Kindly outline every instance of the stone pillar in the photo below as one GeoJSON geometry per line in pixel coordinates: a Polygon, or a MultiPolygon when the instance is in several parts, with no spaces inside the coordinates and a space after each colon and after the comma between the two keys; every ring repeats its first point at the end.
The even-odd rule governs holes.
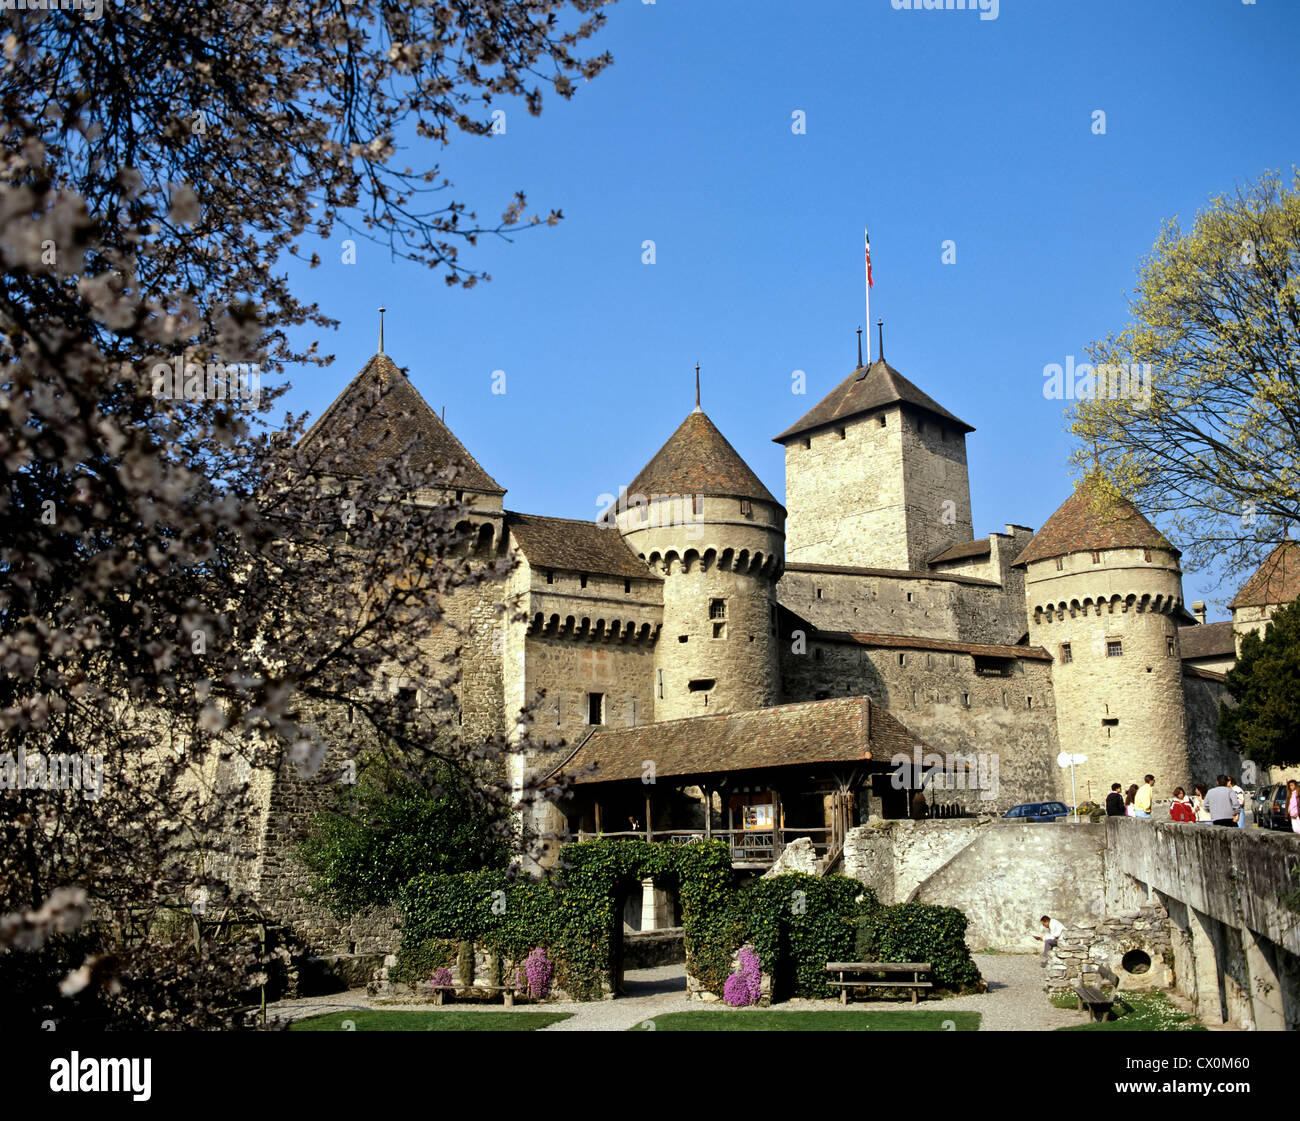
{"type": "Polygon", "coordinates": [[[645,931],[657,929],[656,922],[655,892],[653,879],[647,878],[642,881],[642,905],[640,930],[645,931]]]}
{"type": "Polygon", "coordinates": [[[1276,967],[1276,947],[1267,939],[1247,928],[1243,933],[1244,948],[1250,981],[1251,1014],[1256,1030],[1287,1030],[1283,1002],[1283,986],[1276,967]]]}
{"type": "Polygon", "coordinates": [[[1197,1016],[1208,1023],[1225,1023],[1224,1004],[1220,984],[1219,945],[1220,935],[1216,928],[1220,925],[1215,919],[1189,907],[1189,930],[1193,950],[1196,990],[1194,995],[1197,1016]]]}

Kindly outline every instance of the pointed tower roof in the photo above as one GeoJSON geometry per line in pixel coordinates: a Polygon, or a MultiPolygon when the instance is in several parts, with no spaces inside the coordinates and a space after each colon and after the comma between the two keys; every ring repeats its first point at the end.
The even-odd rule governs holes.
{"type": "Polygon", "coordinates": [[[974,428],[944,408],[883,360],[879,359],[865,367],[858,367],[795,424],[774,438],[774,442],[783,443],[797,435],[835,424],[895,404],[910,405],[956,425],[963,432],[973,432],[974,428]]]}
{"type": "Polygon", "coordinates": [[[1087,552],[1121,548],[1159,548],[1181,555],[1162,533],[1126,499],[1104,490],[1087,476],[1077,486],[1073,494],[1051,516],[1013,563],[1018,566],[1075,552],[1087,552]]]}
{"type": "Polygon", "coordinates": [[[329,471],[344,475],[367,475],[381,469],[411,443],[411,466],[424,471],[454,466],[455,474],[449,485],[502,496],[505,492],[460,443],[390,358],[381,352],[373,356],[299,442],[303,451],[320,453],[329,471]]]}
{"type": "Polygon", "coordinates": [[[1231,602],[1229,608],[1256,607],[1290,603],[1300,597],[1300,544],[1293,540],[1287,540],[1276,546],[1231,602]]]}
{"type": "Polygon", "coordinates": [[[689,494],[745,498],[780,505],[703,411],[697,405],[628,487],[629,493],[647,496],[654,494],[689,494]]]}

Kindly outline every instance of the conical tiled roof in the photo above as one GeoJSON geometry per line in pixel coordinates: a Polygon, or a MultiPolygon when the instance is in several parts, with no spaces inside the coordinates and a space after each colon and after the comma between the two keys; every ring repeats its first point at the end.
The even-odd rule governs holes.
{"type": "Polygon", "coordinates": [[[1300,543],[1289,540],[1277,545],[1242,588],[1229,606],[1233,608],[1255,607],[1279,604],[1288,604],[1300,597],[1300,543]]]}
{"type": "Polygon", "coordinates": [[[499,495],[506,493],[460,443],[390,358],[381,353],[374,355],[300,441],[300,448],[307,453],[320,452],[322,469],[341,475],[368,476],[391,462],[411,444],[411,466],[421,471],[438,470],[452,464],[456,472],[449,485],[499,495]]]}
{"type": "Polygon", "coordinates": [[[796,435],[834,424],[894,404],[906,404],[930,413],[955,425],[963,432],[972,432],[974,428],[944,408],[881,359],[866,367],[857,368],[796,423],[773,439],[781,444],[796,435]]]}
{"type": "Polygon", "coordinates": [[[697,407],[686,418],[629,486],[629,493],[648,497],[654,494],[687,494],[747,498],[780,505],[707,416],[697,407]]]}
{"type": "Polygon", "coordinates": [[[1047,521],[1013,564],[1019,565],[1076,552],[1087,552],[1121,548],[1159,548],[1181,555],[1162,533],[1127,500],[1103,490],[1090,479],[1083,479],[1072,494],[1047,521]]]}

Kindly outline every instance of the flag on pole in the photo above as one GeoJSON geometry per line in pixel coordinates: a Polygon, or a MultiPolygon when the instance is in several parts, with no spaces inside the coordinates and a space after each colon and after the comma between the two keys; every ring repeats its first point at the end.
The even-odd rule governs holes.
{"type": "Polygon", "coordinates": [[[864,226],[865,254],[866,289],[867,354],[867,365],[871,365],[871,340],[870,291],[873,286],[873,281],[869,237],[869,233],[864,226]]]}

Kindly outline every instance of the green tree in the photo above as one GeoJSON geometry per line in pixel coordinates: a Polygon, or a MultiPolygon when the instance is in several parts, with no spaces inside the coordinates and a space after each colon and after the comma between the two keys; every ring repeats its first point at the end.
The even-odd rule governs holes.
{"type": "Polygon", "coordinates": [[[1069,428],[1079,441],[1075,465],[1099,473],[1148,515],[1165,520],[1184,549],[1184,562],[1192,569],[1214,564],[1222,578],[1253,569],[1285,532],[1284,525],[1300,520],[1300,172],[1289,186],[1278,173],[1269,173],[1244,189],[1211,199],[1186,232],[1171,219],[1142,263],[1128,326],[1087,348],[1093,371],[1076,368],[1069,428]]]}
{"type": "Polygon", "coordinates": [[[1260,767],[1287,766],[1300,763],[1300,601],[1295,601],[1273,614],[1263,637],[1253,632],[1243,639],[1240,658],[1226,678],[1226,687],[1237,707],[1221,706],[1219,733],[1238,745],[1260,767]]]}
{"type": "Polygon", "coordinates": [[[422,873],[450,874],[505,867],[509,860],[511,823],[498,802],[487,796],[482,786],[445,763],[435,761],[424,774],[415,777],[386,760],[376,759],[363,767],[355,787],[340,795],[338,809],[317,818],[312,831],[299,847],[299,855],[312,873],[311,893],[344,918],[367,906],[389,904],[410,880],[422,873]]]}

